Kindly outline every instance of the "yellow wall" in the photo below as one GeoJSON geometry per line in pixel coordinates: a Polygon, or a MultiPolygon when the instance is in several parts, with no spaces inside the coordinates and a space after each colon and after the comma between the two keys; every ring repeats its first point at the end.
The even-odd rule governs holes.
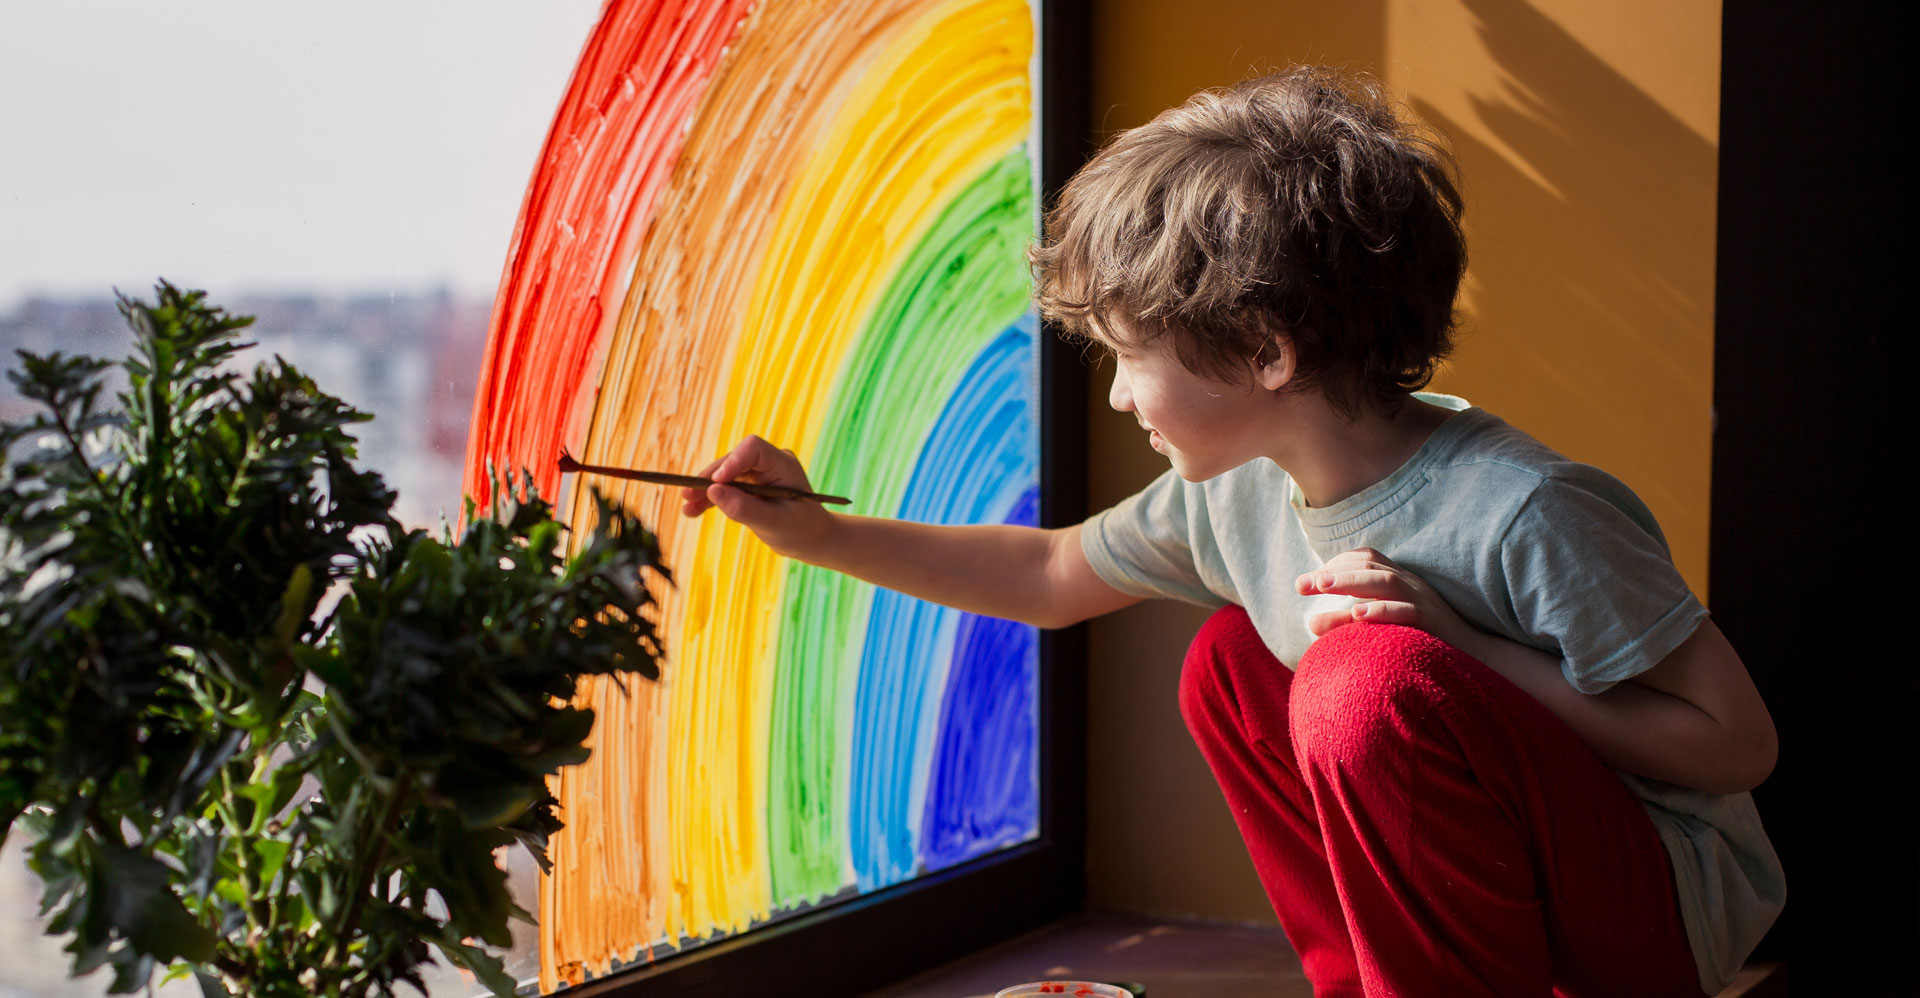
{"type": "Polygon", "coordinates": [[[1385,78],[1450,139],[1468,184],[1471,254],[1467,336],[1438,386],[1483,404],[1566,454],[1616,473],[1645,499],[1668,533],[1677,563],[1698,595],[1706,596],[1719,54],[1719,5],[1542,3],[1554,16],[1515,1],[1460,3],[1405,0],[1389,7],[1385,78]]]}
{"type": "MultiPolygon", "coordinates": [[[[1461,348],[1434,385],[1494,411],[1570,456],[1612,471],[1641,494],[1664,526],[1680,569],[1700,596],[1706,594],[1720,5],[1556,0],[1374,0],[1352,3],[1097,0],[1093,5],[1093,125],[1103,133],[1141,123],[1197,90],[1300,61],[1369,69],[1450,141],[1464,174],[1471,259],[1461,348]]],[[[1180,654],[1203,615],[1183,606],[1148,604],[1094,623],[1091,637],[1089,890],[1096,905],[1267,922],[1272,918],[1216,788],[1181,726],[1174,701],[1180,654]]],[[[1091,482],[1095,509],[1118,500],[1165,469],[1129,420],[1105,410],[1104,370],[1095,374],[1091,482]]]]}

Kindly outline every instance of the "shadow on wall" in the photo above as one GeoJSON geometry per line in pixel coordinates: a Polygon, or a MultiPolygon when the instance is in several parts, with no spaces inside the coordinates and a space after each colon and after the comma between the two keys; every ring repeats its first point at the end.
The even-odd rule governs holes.
{"type": "MultiPolygon", "coordinates": [[[[1521,0],[1464,0],[1487,53],[1506,74],[1504,99],[1469,98],[1478,122],[1456,120],[1416,92],[1410,103],[1452,143],[1465,177],[1472,274],[1468,298],[1477,319],[1440,385],[1494,410],[1570,456],[1600,466],[1628,482],[1655,511],[1689,583],[1704,599],[1711,430],[1716,147],[1540,11],[1521,0]]],[[[1419,54],[1401,50],[1394,57],[1414,63],[1419,54]]]]}

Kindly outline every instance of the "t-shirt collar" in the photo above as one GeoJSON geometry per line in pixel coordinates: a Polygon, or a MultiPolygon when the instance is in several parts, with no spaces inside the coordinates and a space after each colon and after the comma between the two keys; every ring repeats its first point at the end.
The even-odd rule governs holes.
{"type": "Polygon", "coordinates": [[[1298,485],[1289,478],[1290,500],[1302,523],[1313,534],[1327,536],[1350,532],[1389,513],[1410,498],[1427,480],[1427,469],[1456,450],[1478,422],[1491,416],[1458,396],[1422,392],[1413,394],[1418,400],[1456,411],[1457,415],[1442,422],[1414,454],[1389,476],[1327,507],[1309,507],[1298,485]]]}

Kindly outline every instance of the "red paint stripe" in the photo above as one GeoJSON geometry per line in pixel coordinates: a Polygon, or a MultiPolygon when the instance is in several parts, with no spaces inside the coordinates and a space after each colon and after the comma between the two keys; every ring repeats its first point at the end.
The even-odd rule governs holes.
{"type": "Polygon", "coordinates": [[[598,347],[628,288],[634,252],[683,148],[685,127],[705,93],[716,66],[752,7],[752,0],[610,0],[585,46],[528,185],[496,297],[470,431],[464,489],[485,508],[487,463],[503,469],[531,469],[540,493],[552,498],[558,491],[557,459],[572,410],[593,384],[598,347]]]}

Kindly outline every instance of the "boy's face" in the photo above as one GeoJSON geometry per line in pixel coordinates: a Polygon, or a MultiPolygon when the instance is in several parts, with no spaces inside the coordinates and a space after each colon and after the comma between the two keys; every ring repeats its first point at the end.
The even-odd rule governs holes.
{"type": "Polygon", "coordinates": [[[1112,347],[1117,366],[1109,396],[1110,405],[1118,411],[1132,413],[1149,435],[1149,445],[1169,459],[1175,471],[1188,481],[1204,481],[1262,455],[1264,419],[1273,413],[1272,393],[1257,383],[1234,385],[1189,371],[1174,354],[1169,339],[1163,337],[1138,347],[1112,347]]]}

